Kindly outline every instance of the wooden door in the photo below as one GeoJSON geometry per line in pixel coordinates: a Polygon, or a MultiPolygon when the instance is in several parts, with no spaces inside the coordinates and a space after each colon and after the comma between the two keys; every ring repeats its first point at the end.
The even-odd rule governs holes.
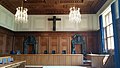
{"type": "Polygon", "coordinates": [[[28,46],[28,54],[32,54],[33,49],[33,45],[31,44],[29,45],[28,46]]]}
{"type": "Polygon", "coordinates": [[[75,47],[76,54],[81,54],[82,52],[82,45],[80,44],[76,44],[75,47]]]}

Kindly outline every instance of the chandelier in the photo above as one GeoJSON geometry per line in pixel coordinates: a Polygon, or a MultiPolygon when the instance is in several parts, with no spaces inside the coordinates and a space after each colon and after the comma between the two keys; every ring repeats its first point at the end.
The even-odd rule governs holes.
{"type": "Polygon", "coordinates": [[[81,19],[80,8],[71,7],[70,10],[69,17],[69,21],[75,23],[80,23],[81,19]]]}
{"type": "MultiPolygon", "coordinates": [[[[28,9],[23,7],[23,1],[22,3],[22,7],[19,7],[15,9],[17,10],[15,16],[15,21],[21,23],[27,23],[28,21],[28,17],[27,13],[28,9]]],[[[25,1],[26,1],[27,0],[25,0],[25,1]]]]}

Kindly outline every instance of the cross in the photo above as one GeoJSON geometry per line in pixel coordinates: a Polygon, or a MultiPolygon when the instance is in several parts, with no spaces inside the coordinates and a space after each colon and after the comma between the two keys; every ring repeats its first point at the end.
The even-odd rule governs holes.
{"type": "Polygon", "coordinates": [[[56,31],[56,21],[60,21],[61,19],[60,18],[56,18],[56,16],[53,16],[53,18],[48,18],[48,21],[53,21],[53,31],[56,31]]]}

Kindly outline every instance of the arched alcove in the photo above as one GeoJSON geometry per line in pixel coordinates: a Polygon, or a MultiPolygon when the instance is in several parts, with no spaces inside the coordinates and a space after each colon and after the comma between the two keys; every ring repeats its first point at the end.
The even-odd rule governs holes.
{"type": "Polygon", "coordinates": [[[35,36],[29,35],[31,36],[29,36],[25,39],[23,45],[24,49],[23,53],[24,51],[24,54],[37,54],[37,45],[36,41],[35,36]],[[30,49],[30,53],[29,51],[30,49]]]}
{"type": "Polygon", "coordinates": [[[71,53],[74,54],[76,53],[75,46],[77,46],[75,45],[80,46],[81,50],[81,52],[80,53],[85,55],[86,53],[86,45],[85,40],[82,35],[78,34],[74,34],[76,35],[73,35],[71,43],[72,44],[71,49],[71,53]]]}

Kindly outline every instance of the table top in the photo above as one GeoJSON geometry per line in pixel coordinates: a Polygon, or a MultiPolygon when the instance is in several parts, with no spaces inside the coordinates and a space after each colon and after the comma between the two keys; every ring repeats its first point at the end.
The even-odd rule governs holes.
{"type": "Polygon", "coordinates": [[[12,62],[4,64],[0,64],[0,68],[3,68],[8,67],[13,65],[23,63],[27,61],[15,61],[13,62],[12,62]]]}
{"type": "Polygon", "coordinates": [[[109,54],[88,54],[86,55],[93,56],[109,56],[109,54]]]}

